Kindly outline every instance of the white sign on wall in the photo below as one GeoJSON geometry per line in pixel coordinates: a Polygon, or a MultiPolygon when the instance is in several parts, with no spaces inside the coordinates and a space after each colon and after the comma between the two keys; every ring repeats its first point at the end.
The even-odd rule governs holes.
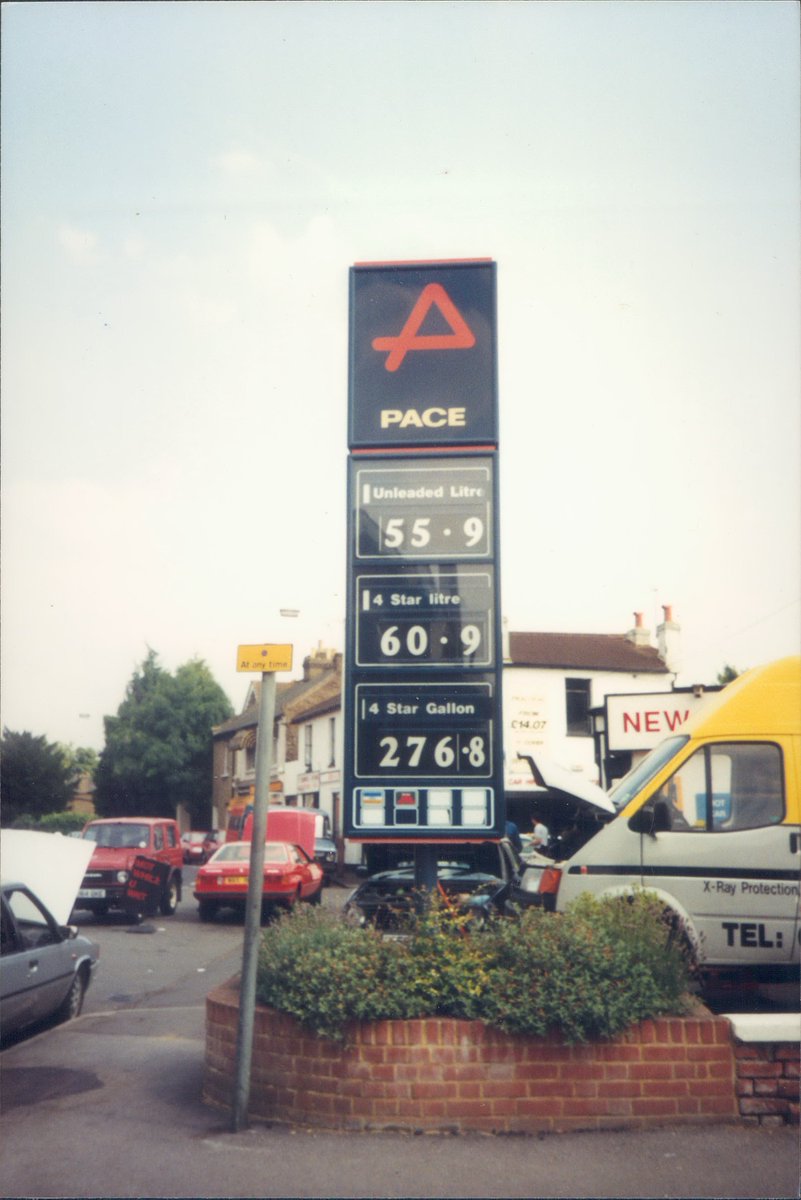
{"type": "Polygon", "coordinates": [[[532,786],[532,777],[528,763],[517,755],[531,755],[536,757],[546,749],[549,733],[549,722],[546,698],[542,695],[511,693],[504,697],[505,749],[505,786],[507,791],[530,790],[532,786]]]}

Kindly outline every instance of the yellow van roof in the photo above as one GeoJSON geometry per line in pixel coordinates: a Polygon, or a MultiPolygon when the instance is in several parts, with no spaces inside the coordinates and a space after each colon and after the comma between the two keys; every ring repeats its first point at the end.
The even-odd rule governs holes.
{"type": "Polygon", "coordinates": [[[720,693],[710,695],[683,728],[682,732],[690,733],[697,737],[717,737],[722,735],[755,736],[763,737],[781,734],[801,734],[801,656],[789,656],[746,672],[724,688],[720,693]]]}

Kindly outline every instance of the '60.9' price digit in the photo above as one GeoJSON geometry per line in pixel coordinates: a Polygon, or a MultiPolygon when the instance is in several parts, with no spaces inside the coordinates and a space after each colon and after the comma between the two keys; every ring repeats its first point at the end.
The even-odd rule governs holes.
{"type": "MultiPolygon", "coordinates": [[[[423,626],[416,624],[409,627],[404,634],[400,633],[398,625],[391,625],[382,634],[380,640],[381,654],[386,658],[395,658],[404,651],[413,657],[420,657],[426,654],[429,648],[429,634],[423,626]]],[[[475,624],[468,624],[461,628],[460,635],[463,657],[468,658],[479,650],[482,639],[481,628],[475,624]]]]}
{"type": "MultiPolygon", "coordinates": [[[[406,631],[405,646],[408,653],[416,658],[426,653],[428,646],[428,636],[426,630],[421,625],[413,625],[406,631]]],[[[389,626],[382,635],[380,641],[381,653],[386,657],[396,657],[403,648],[403,644],[398,634],[398,625],[389,626]]]]}

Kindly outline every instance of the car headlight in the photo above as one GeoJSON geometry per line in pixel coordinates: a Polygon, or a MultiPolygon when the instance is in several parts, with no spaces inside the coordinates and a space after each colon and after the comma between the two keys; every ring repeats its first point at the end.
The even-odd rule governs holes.
{"type": "Polygon", "coordinates": [[[331,862],[335,861],[335,852],[327,852],[325,856],[326,861],[331,862]]]}
{"type": "Polygon", "coordinates": [[[128,882],[129,878],[129,872],[125,870],[119,870],[116,874],[116,878],[118,882],[123,884],[128,882]]]}

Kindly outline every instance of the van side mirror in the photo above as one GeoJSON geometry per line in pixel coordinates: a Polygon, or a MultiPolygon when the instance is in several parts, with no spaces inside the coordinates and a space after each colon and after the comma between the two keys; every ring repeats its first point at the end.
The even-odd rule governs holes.
{"type": "Polygon", "coordinates": [[[629,819],[629,828],[636,832],[643,833],[654,837],[657,833],[670,831],[672,827],[669,807],[663,799],[652,802],[648,802],[629,819]]]}
{"type": "Polygon", "coordinates": [[[652,807],[648,805],[644,805],[631,816],[628,822],[629,827],[633,832],[640,833],[651,833],[653,824],[653,811],[652,807]]]}

